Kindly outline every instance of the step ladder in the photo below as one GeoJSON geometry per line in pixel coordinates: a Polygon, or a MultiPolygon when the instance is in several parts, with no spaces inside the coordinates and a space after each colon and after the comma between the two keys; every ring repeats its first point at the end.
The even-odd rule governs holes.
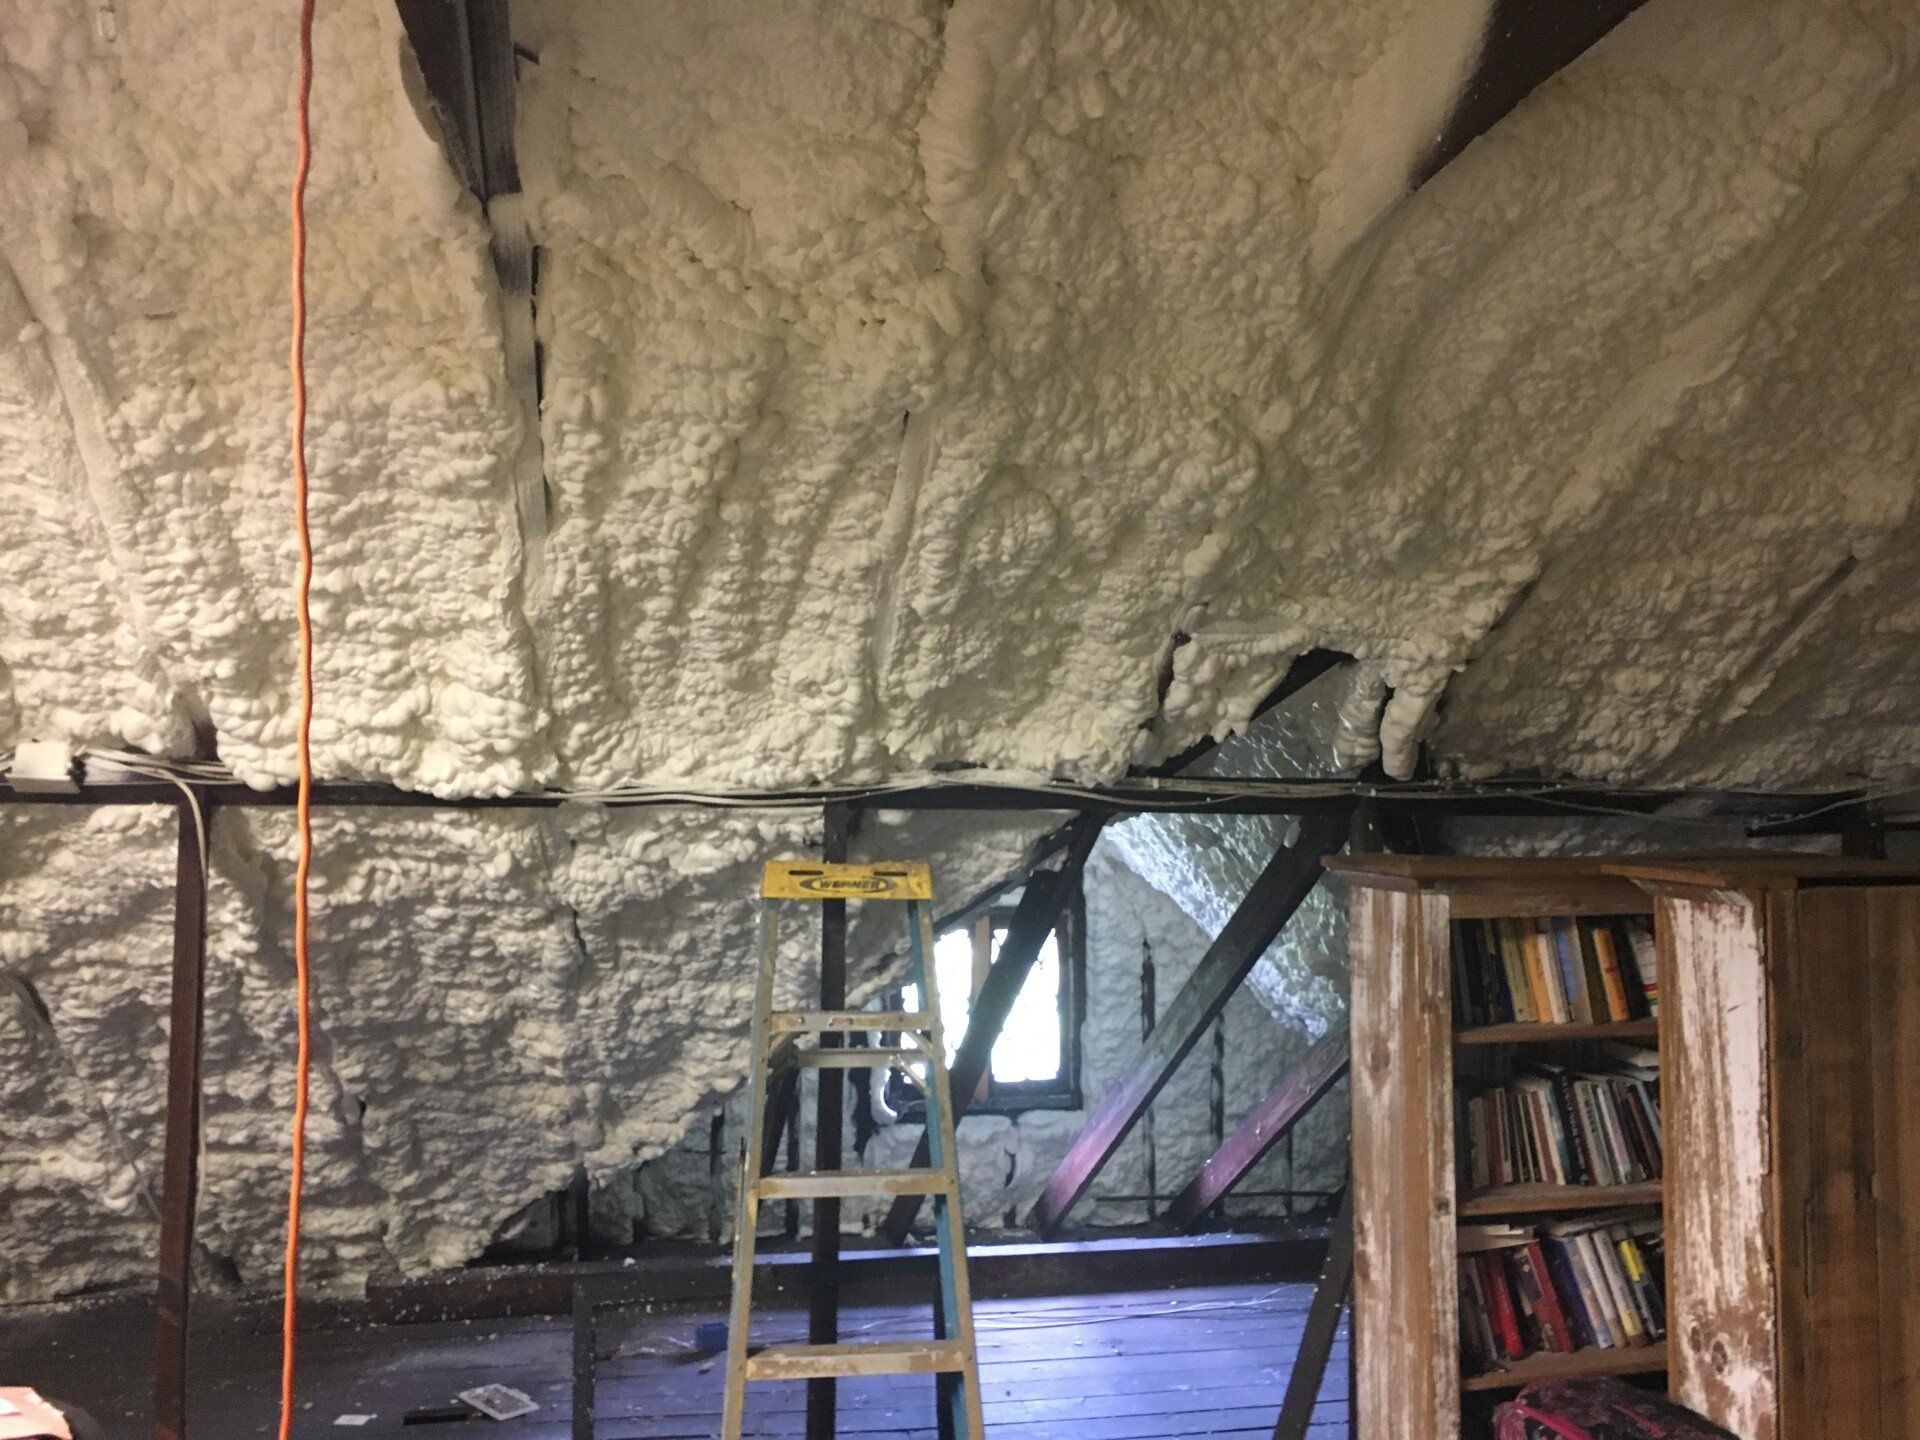
{"type": "Polygon", "coordinates": [[[840,864],[775,860],[764,867],[749,1117],[742,1138],[722,1440],[741,1440],[746,1382],[916,1374],[934,1375],[941,1432],[962,1440],[983,1440],[982,1416],[947,1068],[934,978],[930,869],[925,863],[840,864]],[[762,1202],[905,1194],[932,1196],[938,1245],[939,1280],[933,1340],[767,1346],[751,1353],[748,1344],[759,1208],[762,1202]],[[931,1163],[923,1169],[763,1174],[761,1150],[769,1088],[775,1077],[790,1069],[896,1069],[924,1094],[931,1163]],[[776,919],[781,902],[845,900],[903,902],[911,969],[925,1007],[917,1012],[775,1010],[776,919]],[[874,1046],[845,1048],[844,1038],[853,1034],[873,1034],[874,1046]]]}

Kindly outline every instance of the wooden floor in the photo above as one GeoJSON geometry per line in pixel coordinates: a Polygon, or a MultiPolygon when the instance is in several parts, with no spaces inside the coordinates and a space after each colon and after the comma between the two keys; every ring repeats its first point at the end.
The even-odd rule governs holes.
{"type": "MultiPolygon", "coordinates": [[[[1307,1284],[1282,1284],[979,1302],[976,1306],[987,1429],[994,1440],[1161,1440],[1205,1436],[1250,1440],[1270,1436],[1312,1289],[1307,1284]]],[[[305,1338],[296,1436],[404,1440],[561,1440],[569,1434],[570,1333],[564,1320],[535,1320],[324,1329],[305,1338]],[[407,1422],[408,1413],[447,1403],[458,1391],[493,1381],[529,1392],[542,1409],[520,1421],[407,1422]],[[364,1427],[337,1426],[346,1414],[372,1414],[364,1427]]],[[[721,1317],[714,1309],[678,1309],[604,1316],[600,1332],[598,1440],[706,1440],[717,1433],[724,1364],[690,1352],[695,1323],[721,1317]]],[[[147,1439],[148,1348],[135,1314],[96,1307],[0,1322],[0,1382],[30,1383],[85,1404],[112,1436],[147,1439]]],[[[197,1332],[191,1440],[271,1434],[278,1341],[255,1328],[228,1324],[197,1332]]],[[[842,1382],[840,1433],[866,1440],[932,1440],[932,1382],[922,1376],[842,1382]]],[[[750,1391],[748,1433],[758,1438],[802,1435],[804,1384],[755,1384],[750,1391]]],[[[1311,1440],[1346,1438],[1347,1358],[1343,1332],[1316,1410],[1311,1440]]],[[[859,1309],[846,1313],[847,1339],[925,1335],[926,1311],[859,1309]]],[[[776,1311],[756,1326],[755,1341],[798,1338],[801,1318],[776,1311]]]]}

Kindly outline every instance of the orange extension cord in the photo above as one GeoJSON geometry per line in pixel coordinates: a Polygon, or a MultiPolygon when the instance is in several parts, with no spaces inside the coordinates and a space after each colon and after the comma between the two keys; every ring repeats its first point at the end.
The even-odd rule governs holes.
{"type": "Polygon", "coordinates": [[[299,23],[299,62],[296,123],[297,157],[291,201],[291,333],[292,449],[296,530],[299,552],[296,603],[299,639],[298,791],[296,813],[298,854],[295,882],[294,945],[298,1026],[285,1254],[279,1440],[288,1440],[293,1416],[296,1298],[310,1062],[309,963],[309,883],[312,855],[311,816],[311,730],[313,710],[313,638],[310,603],[313,553],[308,517],[308,474],[306,456],[307,389],[305,351],[307,322],[305,281],[307,248],[305,200],[312,159],[311,118],[315,0],[302,0],[299,23]]]}

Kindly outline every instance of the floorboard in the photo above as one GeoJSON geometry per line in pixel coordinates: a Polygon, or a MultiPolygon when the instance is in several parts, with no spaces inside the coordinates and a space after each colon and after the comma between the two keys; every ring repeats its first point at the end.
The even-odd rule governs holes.
{"type": "MultiPolygon", "coordinates": [[[[976,1309],[985,1417],[991,1440],[1198,1440],[1264,1440],[1270,1436],[1311,1297],[1309,1284],[1266,1284],[980,1302],[976,1309]]],[[[393,1326],[342,1322],[303,1336],[298,1438],[319,1440],[569,1440],[571,1349],[565,1320],[534,1319],[393,1326]],[[520,1421],[408,1424],[409,1413],[446,1404],[461,1390],[491,1381],[525,1390],[542,1408],[520,1421]],[[362,1427],[336,1425],[348,1413],[375,1417],[362,1427]]],[[[699,1321],[721,1318],[713,1307],[607,1312],[599,1326],[598,1440],[710,1440],[717,1432],[724,1362],[694,1354],[690,1340],[699,1321]]],[[[28,1383],[86,1404],[115,1440],[146,1440],[150,1427],[147,1320],[139,1307],[124,1304],[53,1309],[0,1320],[0,1383],[28,1383]]],[[[278,1342],[257,1325],[214,1319],[196,1327],[190,1440],[238,1440],[272,1433],[278,1342]]],[[[859,1440],[934,1440],[931,1381],[923,1376],[842,1382],[840,1434],[859,1440]]],[[[759,1384],[751,1388],[747,1432],[755,1440],[793,1440],[804,1433],[804,1385],[759,1384]]],[[[844,1313],[848,1338],[905,1338],[929,1333],[926,1307],[863,1307],[844,1313]]],[[[1347,1350],[1343,1329],[1314,1416],[1309,1440],[1347,1440],[1347,1350]]],[[[792,1310],[761,1313],[755,1342],[799,1338],[805,1316],[792,1310]]]]}

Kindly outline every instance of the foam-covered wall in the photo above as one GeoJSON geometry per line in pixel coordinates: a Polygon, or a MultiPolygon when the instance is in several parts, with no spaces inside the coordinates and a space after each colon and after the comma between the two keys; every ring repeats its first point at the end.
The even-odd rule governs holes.
{"type": "MultiPolygon", "coordinates": [[[[320,771],[470,794],[546,782],[842,780],[955,762],[1098,779],[1239,722],[1297,652],[1316,643],[1358,655],[1393,692],[1380,738],[1398,771],[1424,736],[1443,768],[1774,785],[1911,777],[1920,731],[1920,408],[1910,403],[1920,328],[1920,18],[1908,0],[1654,0],[1411,196],[1404,183],[1475,60],[1485,0],[1251,0],[1150,8],[1104,0],[549,0],[521,11],[520,157],[539,267],[548,533],[521,535],[512,478],[524,425],[507,380],[485,218],[446,164],[396,17],[379,0],[320,6],[311,337],[320,771]]],[[[0,1],[0,747],[39,737],[185,751],[198,728],[250,780],[290,774],[292,651],[284,307],[293,10],[264,0],[0,1]]],[[[324,819],[322,1066],[312,1261],[320,1278],[453,1261],[582,1159],[610,1167],[667,1144],[738,1073],[743,911],[754,859],[810,837],[772,821],[581,816],[324,819]]],[[[25,1061],[4,1069],[4,1214],[85,1216],[39,1256],[6,1225],[7,1294],[65,1291],[136,1271],[152,1174],[169,838],[152,818],[0,815],[0,1024],[25,1061]]],[[[230,815],[216,838],[216,1092],[210,1107],[209,1250],[251,1284],[270,1256],[284,1108],[286,821],[230,815]]],[[[1032,831],[965,837],[948,827],[892,841],[934,854],[954,895],[1013,863],[1032,831]]],[[[1282,1012],[1322,1011],[1325,976],[1265,990],[1282,1012]]]]}

